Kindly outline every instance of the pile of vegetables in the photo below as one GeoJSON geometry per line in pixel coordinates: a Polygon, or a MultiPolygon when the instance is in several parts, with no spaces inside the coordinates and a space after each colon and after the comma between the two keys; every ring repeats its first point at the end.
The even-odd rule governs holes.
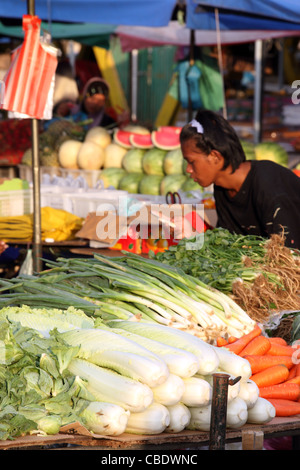
{"type": "Polygon", "coordinates": [[[158,196],[159,195],[164,195],[169,191],[174,192],[180,190],[187,192],[193,190],[203,191],[199,185],[189,178],[186,172],[186,167],[180,147],[179,135],[181,128],[174,126],[166,126],[151,132],[146,130],[141,134],[137,134],[128,130],[122,130],[118,129],[114,132],[113,139],[113,144],[106,149],[106,153],[111,155],[107,158],[107,163],[100,175],[100,179],[103,183],[104,187],[113,186],[117,189],[125,190],[133,194],[138,193],[158,196]],[[113,157],[116,153],[120,158],[116,159],[113,157]]]}
{"type": "Polygon", "coordinates": [[[74,258],[59,258],[55,261],[46,263],[52,268],[42,272],[36,277],[21,276],[0,282],[2,294],[0,298],[0,307],[11,305],[19,306],[26,304],[31,306],[56,307],[73,307],[81,309],[87,314],[98,315],[106,319],[141,320],[172,326],[198,336],[208,342],[213,342],[217,336],[227,333],[239,337],[253,328],[255,321],[227,295],[207,285],[196,278],[186,274],[178,268],[168,266],[155,260],[146,259],[132,253],[125,253],[123,256],[112,258],[95,254],[93,258],[82,259],[74,258]]]}
{"type": "Polygon", "coordinates": [[[250,380],[254,382],[257,386],[259,391],[259,397],[266,399],[275,407],[276,415],[285,417],[300,414],[300,364],[299,357],[300,347],[297,341],[290,345],[283,338],[275,336],[268,337],[263,335],[260,327],[257,325],[250,333],[238,339],[220,337],[216,340],[219,347],[223,347],[237,355],[246,359],[250,364],[252,373],[250,380]]]}
{"type": "Polygon", "coordinates": [[[209,430],[210,421],[213,373],[220,371],[241,379],[229,388],[227,400],[227,428],[238,428],[249,421],[248,416],[252,415],[251,422],[260,423],[269,422],[276,413],[269,401],[258,397],[257,390],[249,379],[252,370],[247,360],[225,349],[213,346],[192,335],[172,327],[140,321],[113,320],[104,321],[98,316],[87,315],[81,310],[71,307],[67,309],[19,307],[11,307],[0,309],[1,334],[0,341],[0,369],[1,375],[0,392],[1,440],[9,439],[28,434],[46,435],[64,432],[64,426],[79,423],[93,434],[115,436],[123,433],[152,434],[180,432],[184,429],[209,430]]]}
{"type": "Polygon", "coordinates": [[[261,322],[267,321],[272,313],[278,311],[299,309],[300,263],[299,251],[293,251],[284,246],[284,238],[280,235],[274,235],[269,239],[256,236],[233,234],[223,228],[216,228],[192,239],[183,239],[166,251],[151,256],[158,261],[167,265],[179,268],[187,274],[194,276],[203,282],[229,295],[255,320],[261,322]]]}

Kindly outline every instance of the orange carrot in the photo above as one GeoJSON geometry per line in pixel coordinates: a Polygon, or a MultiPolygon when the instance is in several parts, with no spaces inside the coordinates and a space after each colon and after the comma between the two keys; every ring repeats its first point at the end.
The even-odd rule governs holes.
{"type": "Polygon", "coordinates": [[[253,330],[239,338],[234,342],[225,346],[225,348],[234,353],[238,355],[247,345],[250,341],[261,334],[261,330],[259,326],[256,324],[253,330]]]}
{"type": "Polygon", "coordinates": [[[289,344],[282,338],[280,337],[269,337],[269,339],[271,343],[280,344],[286,346],[289,344]]]}
{"type": "Polygon", "coordinates": [[[251,366],[252,374],[255,374],[264,370],[272,366],[280,364],[285,365],[288,369],[292,369],[293,363],[291,356],[273,356],[266,354],[261,356],[259,355],[251,355],[243,357],[247,359],[251,366]]]}
{"type": "Polygon", "coordinates": [[[286,383],[295,383],[300,385],[300,376],[295,376],[294,378],[288,379],[287,379],[286,383]]]}
{"type": "Polygon", "coordinates": [[[300,413],[300,402],[296,402],[291,400],[283,399],[275,399],[271,398],[267,400],[275,407],[276,412],[276,416],[279,416],[284,417],[296,415],[300,413]]]}
{"type": "Polygon", "coordinates": [[[268,352],[268,354],[273,355],[290,355],[292,356],[296,349],[291,346],[287,345],[288,346],[281,345],[279,344],[271,343],[271,346],[268,352]]]}
{"type": "Polygon", "coordinates": [[[296,375],[297,365],[296,364],[294,365],[290,368],[288,379],[288,380],[294,378],[296,375]]]}
{"type": "Polygon", "coordinates": [[[228,344],[228,341],[224,338],[220,336],[220,337],[217,338],[216,343],[218,347],[220,347],[224,346],[228,344]]]}
{"type": "Polygon", "coordinates": [[[269,339],[264,336],[260,335],[251,340],[243,350],[238,354],[242,357],[244,357],[247,355],[263,355],[267,353],[271,346],[269,339]]]}
{"type": "Polygon", "coordinates": [[[280,364],[272,366],[262,371],[252,375],[250,379],[256,383],[258,387],[264,387],[277,384],[282,383],[286,381],[289,373],[289,369],[285,365],[280,364]]]}
{"type": "Polygon", "coordinates": [[[293,383],[289,383],[286,382],[274,385],[265,387],[259,387],[259,395],[263,398],[276,398],[287,399],[297,401],[300,396],[300,385],[293,383]]]}
{"type": "Polygon", "coordinates": [[[300,376],[300,363],[296,364],[296,369],[295,376],[300,376]]]}
{"type": "Polygon", "coordinates": [[[238,338],[234,336],[229,336],[228,339],[228,343],[230,344],[235,342],[238,338]]]}

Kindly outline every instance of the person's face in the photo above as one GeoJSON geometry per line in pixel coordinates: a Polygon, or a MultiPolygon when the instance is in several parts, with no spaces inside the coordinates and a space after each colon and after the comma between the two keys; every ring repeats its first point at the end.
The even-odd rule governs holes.
{"type": "Polygon", "coordinates": [[[102,110],[102,109],[105,105],[105,97],[104,95],[100,93],[96,93],[91,96],[87,96],[84,103],[85,108],[88,114],[92,114],[90,115],[96,114],[102,110]]]}
{"type": "Polygon", "coordinates": [[[207,155],[200,150],[196,145],[194,139],[190,139],[182,144],[181,148],[184,159],[187,161],[187,166],[186,171],[190,176],[193,180],[203,187],[207,187],[216,182],[216,180],[223,163],[218,152],[214,151],[207,155]]]}

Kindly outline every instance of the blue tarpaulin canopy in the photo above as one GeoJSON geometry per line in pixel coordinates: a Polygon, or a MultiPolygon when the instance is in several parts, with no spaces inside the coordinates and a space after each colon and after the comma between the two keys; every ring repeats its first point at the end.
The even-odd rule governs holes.
{"type": "Polygon", "coordinates": [[[186,22],[188,27],[192,29],[210,29],[216,27],[214,20],[214,8],[219,9],[220,25],[220,29],[263,29],[267,30],[278,29],[287,29],[288,23],[292,29],[299,29],[300,25],[300,4],[299,0],[237,0],[186,0],[187,10],[187,17],[186,22]]]}
{"type": "MultiPolygon", "coordinates": [[[[124,24],[128,25],[151,26],[164,26],[168,24],[176,4],[176,0],[74,0],[35,0],[35,14],[43,20],[47,21],[96,23],[116,25],[124,24]]],[[[1,0],[0,5],[0,17],[20,18],[27,13],[27,2],[24,0],[1,0]]]]}

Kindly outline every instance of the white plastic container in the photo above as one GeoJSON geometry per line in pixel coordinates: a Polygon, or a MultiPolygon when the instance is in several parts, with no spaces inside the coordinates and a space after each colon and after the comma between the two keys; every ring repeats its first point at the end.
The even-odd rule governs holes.
{"type": "Polygon", "coordinates": [[[32,192],[29,188],[25,190],[21,190],[5,191],[0,192],[0,217],[19,216],[31,213],[31,204],[32,192]]]}
{"type": "Polygon", "coordinates": [[[125,198],[129,195],[126,191],[112,190],[99,190],[97,191],[89,191],[84,193],[70,194],[68,196],[71,202],[72,206],[71,212],[75,215],[79,217],[85,218],[89,213],[94,212],[103,213],[108,210],[114,210],[119,214],[119,209],[122,205],[121,198],[125,198]]]}

